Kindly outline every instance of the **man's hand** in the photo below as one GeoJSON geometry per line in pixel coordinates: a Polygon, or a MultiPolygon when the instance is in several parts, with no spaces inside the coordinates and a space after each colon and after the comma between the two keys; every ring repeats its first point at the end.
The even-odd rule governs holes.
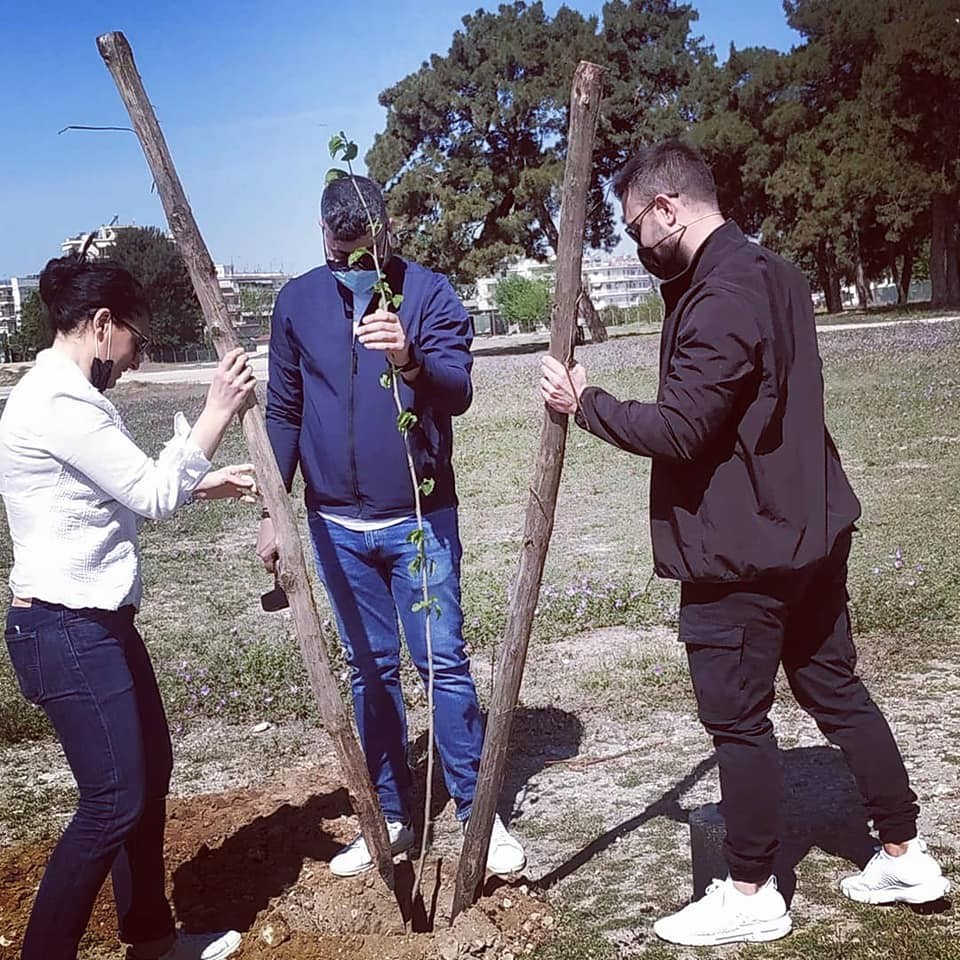
{"type": "Polygon", "coordinates": [[[548,354],[542,358],[540,390],[543,401],[548,407],[560,413],[575,414],[579,405],[579,399],[587,384],[585,370],[581,365],[575,364],[569,369],[548,354]]]}
{"type": "Polygon", "coordinates": [[[382,309],[378,310],[363,318],[358,334],[358,338],[361,344],[368,349],[384,351],[390,363],[397,367],[403,367],[409,360],[409,349],[403,327],[397,315],[382,309]]]}
{"type": "Polygon", "coordinates": [[[275,572],[278,556],[274,526],[271,518],[267,517],[261,520],[259,527],[256,547],[256,551],[264,566],[270,572],[275,572]]]}
{"type": "Polygon", "coordinates": [[[248,503],[254,503],[258,492],[252,463],[232,465],[208,472],[193,491],[193,500],[207,500],[235,498],[248,503]]]}

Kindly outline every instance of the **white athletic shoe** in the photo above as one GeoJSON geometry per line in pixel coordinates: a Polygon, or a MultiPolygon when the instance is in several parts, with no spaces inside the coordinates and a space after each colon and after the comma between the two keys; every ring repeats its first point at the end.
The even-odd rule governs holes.
{"type": "MultiPolygon", "coordinates": [[[[486,869],[496,875],[503,876],[518,872],[523,869],[526,863],[525,853],[521,844],[506,828],[499,814],[495,814],[488,850],[486,869]]],[[[466,834],[467,820],[461,823],[461,831],[466,834]]]]}
{"type": "Polygon", "coordinates": [[[233,930],[224,932],[191,934],[178,932],[176,940],[171,948],[158,959],[160,960],[223,960],[233,954],[241,944],[241,934],[233,930]]]}
{"type": "Polygon", "coordinates": [[[862,903],[881,904],[900,902],[919,904],[938,900],[950,891],[950,881],[942,875],[940,866],[934,858],[928,854],[925,842],[919,836],[908,842],[906,854],[896,857],[888,855],[881,847],[860,873],[841,879],[840,886],[842,893],[849,898],[862,903]]]}
{"type": "Polygon", "coordinates": [[[713,881],[708,887],[704,896],[676,913],[656,921],[653,928],[657,936],[671,943],[694,946],[708,946],[745,941],[754,942],[770,941],[784,937],[791,931],[792,921],[784,900],[777,887],[776,879],[771,876],[754,895],[743,894],[735,888],[731,879],[713,881]]]}
{"type": "MultiPolygon", "coordinates": [[[[342,849],[331,859],[329,867],[332,874],[339,877],[351,877],[356,876],[370,869],[375,865],[362,833],[354,841],[342,849]]],[[[394,856],[407,851],[414,845],[414,833],[412,828],[400,822],[386,821],[387,831],[391,846],[391,852],[394,856]]]]}
{"type": "Polygon", "coordinates": [[[488,852],[487,868],[491,873],[501,876],[518,872],[523,869],[526,863],[525,853],[521,844],[507,829],[499,815],[495,815],[488,852]]]}

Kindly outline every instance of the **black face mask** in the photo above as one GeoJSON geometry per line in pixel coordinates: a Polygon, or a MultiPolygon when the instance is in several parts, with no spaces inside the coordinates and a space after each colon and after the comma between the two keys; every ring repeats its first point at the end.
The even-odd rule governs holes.
{"type": "Polygon", "coordinates": [[[686,269],[687,263],[681,248],[682,238],[688,226],[684,225],[651,246],[643,246],[637,243],[637,255],[644,268],[652,275],[665,282],[676,278],[686,269]],[[675,238],[675,242],[670,246],[663,246],[666,242],[675,238]]]}
{"type": "Polygon", "coordinates": [[[95,356],[91,366],[91,383],[99,392],[103,393],[109,386],[114,364],[113,359],[103,360],[95,356]]]}

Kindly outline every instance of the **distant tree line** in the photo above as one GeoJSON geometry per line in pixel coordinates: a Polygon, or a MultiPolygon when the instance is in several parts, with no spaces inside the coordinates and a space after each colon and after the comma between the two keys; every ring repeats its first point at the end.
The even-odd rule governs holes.
{"type": "Polygon", "coordinates": [[[730,49],[723,65],[695,31],[696,8],[673,0],[609,0],[597,18],[563,6],[551,18],[540,3],[516,2],[466,16],[445,54],[434,54],[417,70],[380,94],[387,122],[366,158],[371,174],[388,186],[391,212],[401,227],[403,251],[466,284],[499,270],[508,259],[525,256],[542,259],[555,250],[571,78],[578,60],[589,59],[607,67],[586,236],[590,246],[611,250],[618,240],[617,211],[604,191],[611,175],[638,146],[664,137],[685,134],[702,147],[716,174],[723,210],[767,245],[802,264],[831,311],[841,310],[840,285],[854,284],[866,304],[870,281],[891,277],[904,303],[912,278],[929,278],[934,306],[960,305],[960,32],[956,4],[935,0],[785,0],[786,18],[804,39],[790,54],[760,48],[730,49]]]}

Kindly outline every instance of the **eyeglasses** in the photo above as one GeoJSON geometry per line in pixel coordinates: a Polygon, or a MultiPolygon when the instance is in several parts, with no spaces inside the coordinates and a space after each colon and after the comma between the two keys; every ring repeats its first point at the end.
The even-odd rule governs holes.
{"type": "Polygon", "coordinates": [[[128,321],[118,320],[118,323],[131,331],[135,337],[136,349],[138,356],[144,356],[148,352],[150,345],[150,340],[133,324],[128,321]]]}
{"type": "MultiPolygon", "coordinates": [[[[652,209],[656,202],[656,196],[654,199],[637,214],[625,227],[625,232],[630,239],[639,246],[642,246],[641,237],[641,222],[643,217],[652,209]]],[[[675,199],[679,197],[679,193],[657,194],[668,198],[675,199]]]]}

